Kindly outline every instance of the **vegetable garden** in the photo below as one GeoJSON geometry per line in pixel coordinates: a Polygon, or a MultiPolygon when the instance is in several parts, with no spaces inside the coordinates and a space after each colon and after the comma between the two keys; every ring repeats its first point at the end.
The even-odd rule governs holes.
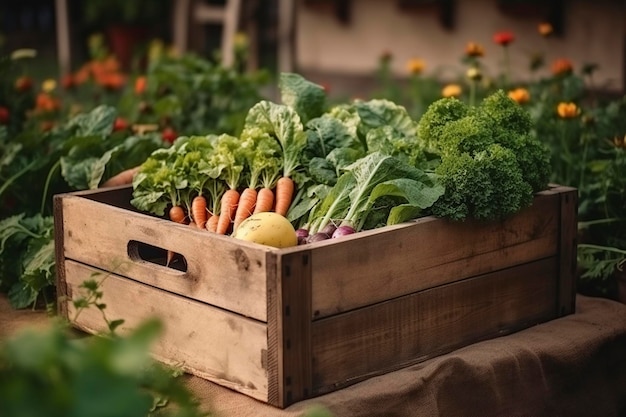
{"type": "MultiPolygon", "coordinates": [[[[481,63],[482,47],[470,43],[461,61],[465,72],[451,85],[424,75],[422,64],[410,63],[409,85],[399,83],[388,74],[390,55],[381,56],[378,91],[370,99],[339,99],[330,95],[331,88],[288,72],[273,80],[264,72],[249,73],[224,68],[196,56],[171,57],[157,52],[144,73],[122,74],[113,57],[93,59],[64,80],[35,80],[28,76],[29,51],[18,51],[0,61],[0,288],[14,308],[54,308],[56,277],[52,196],[60,193],[126,184],[134,189],[131,203],[137,210],[203,230],[280,247],[309,244],[432,215],[460,222],[469,219],[488,221],[506,218],[532,203],[533,195],[553,183],[577,187],[579,194],[578,286],[582,293],[617,298],[615,279],[626,263],[626,195],[626,97],[601,97],[589,83],[594,67],[590,65],[576,71],[566,59],[554,64],[551,75],[517,85],[510,80],[505,69],[491,77],[481,63]],[[250,220],[272,211],[291,223],[271,240],[250,233],[250,220]],[[262,88],[274,82],[279,88],[279,98],[264,97],[262,88]]],[[[85,285],[88,296],[79,300],[79,307],[104,309],[96,279],[85,285]]],[[[137,332],[140,342],[155,329],[137,332]]],[[[173,251],[164,262],[171,264],[177,255],[173,251]]],[[[182,405],[191,401],[180,393],[182,405]]],[[[498,46],[510,49],[512,40],[498,46]]],[[[109,322],[112,335],[118,324],[109,322]]]]}

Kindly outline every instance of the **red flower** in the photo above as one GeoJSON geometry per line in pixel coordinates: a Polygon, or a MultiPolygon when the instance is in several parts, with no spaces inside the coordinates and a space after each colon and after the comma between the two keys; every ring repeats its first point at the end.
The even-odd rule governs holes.
{"type": "Polygon", "coordinates": [[[515,40],[515,37],[512,32],[504,31],[500,31],[502,32],[496,32],[493,37],[493,39],[495,43],[505,47],[511,43],[515,40]]]}
{"type": "Polygon", "coordinates": [[[20,76],[15,82],[15,89],[19,92],[24,92],[29,91],[31,90],[33,85],[33,81],[30,77],[26,76],[20,76]]]}
{"type": "Polygon", "coordinates": [[[170,127],[166,127],[162,132],[162,139],[168,143],[172,143],[177,139],[178,135],[176,131],[170,127]]]}
{"type": "Polygon", "coordinates": [[[2,125],[8,124],[10,118],[10,114],[8,108],[3,106],[0,106],[0,124],[4,124],[2,125]]]}
{"type": "Polygon", "coordinates": [[[129,125],[127,121],[123,118],[121,117],[117,117],[114,122],[113,130],[114,132],[126,130],[127,129],[129,125]]]}
{"type": "Polygon", "coordinates": [[[67,74],[62,77],[61,82],[62,87],[66,90],[70,90],[74,88],[75,87],[77,83],[72,74],[67,74]]]}

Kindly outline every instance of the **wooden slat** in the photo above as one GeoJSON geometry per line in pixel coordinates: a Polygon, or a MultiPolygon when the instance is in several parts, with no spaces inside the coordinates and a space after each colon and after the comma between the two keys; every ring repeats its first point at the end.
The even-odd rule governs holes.
{"type": "Polygon", "coordinates": [[[546,259],[431,289],[332,317],[313,322],[312,332],[314,369],[313,377],[316,394],[334,390],[374,375],[386,372],[442,354],[472,343],[520,329],[556,317],[556,278],[559,258],[551,257],[546,259]]]}
{"type": "Polygon", "coordinates": [[[419,219],[412,225],[370,234],[358,233],[352,238],[312,247],[313,301],[313,318],[325,317],[443,284],[543,258],[556,255],[559,246],[560,200],[557,193],[536,196],[532,206],[504,221],[482,223],[473,221],[455,222],[429,217],[419,219]]]}
{"type": "MultiPolygon", "coordinates": [[[[262,401],[267,401],[267,380],[264,357],[267,349],[267,326],[262,323],[195,301],[111,274],[106,274],[73,261],[66,261],[66,277],[69,295],[79,297],[79,285],[93,273],[102,273],[91,278],[102,281],[103,302],[107,305],[105,311],[108,319],[125,319],[124,323],[119,330],[123,335],[147,319],[153,317],[160,318],[166,328],[152,348],[155,358],[163,362],[183,367],[185,371],[246,394],[262,401]]],[[[73,325],[90,333],[103,332],[107,328],[99,311],[93,307],[81,311],[73,325]]],[[[77,316],[71,302],[67,304],[70,319],[77,316]]]]}
{"type": "Polygon", "coordinates": [[[65,265],[64,249],[63,210],[62,197],[59,195],[53,197],[54,239],[55,237],[55,257],[56,285],[57,297],[58,301],[57,306],[58,314],[62,317],[67,318],[67,303],[62,301],[67,297],[65,265]]]}
{"type": "Polygon", "coordinates": [[[228,237],[127,210],[75,195],[67,195],[62,198],[64,257],[71,259],[201,301],[266,322],[266,254],[271,248],[258,245],[244,245],[239,241],[228,237]],[[187,263],[186,273],[133,256],[135,242],[139,242],[183,255],[187,263]]]}
{"type": "Polygon", "coordinates": [[[279,346],[283,349],[279,355],[282,359],[281,388],[280,397],[281,401],[278,405],[282,407],[310,397],[312,392],[311,320],[311,276],[310,255],[308,251],[281,257],[280,267],[282,271],[281,278],[278,284],[281,288],[281,296],[282,302],[280,307],[282,326],[282,342],[279,346]]]}
{"type": "Polygon", "coordinates": [[[560,238],[559,246],[560,262],[558,282],[559,286],[557,306],[558,305],[559,316],[564,316],[575,312],[577,257],[577,225],[578,193],[576,189],[569,187],[560,187],[554,190],[559,193],[561,205],[560,238]]]}

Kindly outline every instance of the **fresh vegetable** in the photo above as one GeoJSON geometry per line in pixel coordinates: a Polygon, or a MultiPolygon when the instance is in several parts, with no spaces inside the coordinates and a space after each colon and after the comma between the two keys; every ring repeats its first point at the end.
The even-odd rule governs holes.
{"type": "Polygon", "coordinates": [[[135,175],[139,172],[139,166],[130,168],[119,173],[105,181],[100,187],[110,187],[131,184],[135,175]]]}
{"type": "Polygon", "coordinates": [[[331,223],[340,222],[358,231],[364,229],[399,223],[418,216],[423,210],[429,208],[443,193],[443,188],[437,181],[435,177],[394,157],[376,151],[345,168],[346,172],[341,176],[325,198],[315,207],[310,216],[310,233],[320,232],[331,223]],[[384,196],[393,196],[395,203],[379,207],[374,204],[384,196]],[[384,213],[384,218],[372,224],[370,216],[375,213],[384,213]]]}
{"type": "Polygon", "coordinates": [[[199,228],[204,229],[206,224],[207,218],[207,203],[206,199],[203,195],[199,195],[193,198],[191,206],[191,216],[195,225],[199,228]]]}
{"type": "Polygon", "coordinates": [[[232,235],[234,238],[280,248],[284,248],[298,245],[298,238],[294,228],[287,218],[275,212],[263,212],[252,215],[242,222],[232,235]]]}
{"type": "Polygon", "coordinates": [[[217,233],[217,227],[219,222],[220,216],[219,214],[212,214],[207,221],[205,226],[208,231],[215,233],[217,233]]]}
{"type": "Polygon", "coordinates": [[[256,201],[253,213],[266,212],[271,211],[274,206],[274,191],[270,188],[266,187],[262,187],[257,194],[257,201],[256,201]]]}
{"type": "Polygon", "coordinates": [[[251,215],[253,214],[257,199],[258,193],[256,189],[252,187],[247,187],[242,191],[240,196],[238,205],[235,214],[233,224],[233,230],[236,230],[240,223],[251,215]]]}
{"type": "Polygon", "coordinates": [[[272,211],[274,204],[274,193],[272,188],[279,174],[282,162],[280,145],[268,133],[249,128],[242,133],[241,140],[241,151],[245,158],[244,176],[247,186],[242,192],[233,223],[233,231],[237,228],[241,222],[254,213],[259,212],[272,211]]]}
{"type": "Polygon", "coordinates": [[[338,227],[337,227],[333,233],[332,232],[331,238],[337,238],[348,235],[356,233],[356,231],[353,227],[346,225],[342,225],[338,227]]]}
{"type": "MultiPolygon", "coordinates": [[[[244,129],[254,127],[276,139],[280,145],[282,158],[282,177],[288,178],[294,181],[293,177],[301,166],[301,158],[303,150],[307,142],[307,136],[305,132],[300,118],[294,109],[286,105],[276,104],[265,100],[258,103],[251,108],[246,118],[246,123],[244,129]]],[[[281,208],[286,214],[292,201],[290,200],[286,210],[283,208],[287,203],[281,200],[281,208]]],[[[290,196],[283,194],[283,197],[293,197],[293,189],[290,196]]]]}
{"type": "Polygon", "coordinates": [[[425,145],[440,155],[441,162],[435,171],[445,188],[445,194],[431,207],[434,215],[460,220],[468,217],[485,220],[502,218],[518,211],[532,202],[533,193],[547,188],[550,171],[549,150],[531,135],[531,121],[528,113],[501,90],[484,99],[478,107],[471,108],[454,98],[444,98],[432,104],[419,122],[418,130],[425,145]]]}
{"type": "Polygon", "coordinates": [[[277,182],[275,190],[275,212],[284,216],[286,216],[288,210],[292,202],[293,197],[295,188],[295,184],[293,180],[289,177],[283,176],[277,182]]]}

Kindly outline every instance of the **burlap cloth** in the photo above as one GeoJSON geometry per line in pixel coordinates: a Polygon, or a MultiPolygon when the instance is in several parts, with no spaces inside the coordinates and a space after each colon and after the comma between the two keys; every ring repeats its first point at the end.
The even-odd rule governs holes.
{"type": "MultiPolygon", "coordinates": [[[[626,305],[608,300],[578,295],[575,314],[533,327],[513,334],[482,342],[401,370],[371,379],[333,393],[295,404],[284,410],[280,410],[235,392],[196,377],[186,376],[186,381],[207,408],[220,417],[294,417],[317,405],[323,406],[337,417],[390,417],[401,416],[486,417],[490,416],[559,417],[579,416],[583,417],[626,416],[626,305]]],[[[44,325],[47,319],[44,312],[13,311],[4,298],[0,298],[0,337],[4,337],[17,329],[30,325],[44,325]]]]}

